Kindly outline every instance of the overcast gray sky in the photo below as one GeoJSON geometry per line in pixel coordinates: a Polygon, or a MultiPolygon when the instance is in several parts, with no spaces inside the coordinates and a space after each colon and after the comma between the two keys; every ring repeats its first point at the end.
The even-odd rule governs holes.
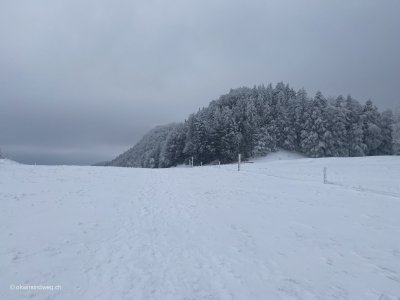
{"type": "Polygon", "coordinates": [[[183,0],[160,1],[148,0],[133,1],[117,0],[0,0],[0,147],[13,158],[26,163],[46,163],[87,164],[110,159],[133,145],[147,130],[156,125],[182,120],[190,113],[233,88],[241,86],[283,81],[297,89],[303,87],[311,94],[320,89],[327,96],[350,93],[360,101],[371,99],[382,109],[391,108],[399,104],[400,62],[400,0],[266,0],[262,1],[208,0],[197,1],[183,0]]]}

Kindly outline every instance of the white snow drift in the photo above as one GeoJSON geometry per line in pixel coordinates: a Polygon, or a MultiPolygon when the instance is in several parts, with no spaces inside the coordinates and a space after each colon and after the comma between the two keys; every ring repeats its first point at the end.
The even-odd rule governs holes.
{"type": "Polygon", "coordinates": [[[103,167],[31,166],[1,162],[0,168],[0,299],[156,299],[399,299],[400,292],[400,157],[365,157],[353,158],[300,159],[271,161],[267,160],[244,165],[239,173],[235,165],[164,169],[136,169],[103,167]],[[323,184],[322,171],[326,166],[329,184],[323,184]]]}

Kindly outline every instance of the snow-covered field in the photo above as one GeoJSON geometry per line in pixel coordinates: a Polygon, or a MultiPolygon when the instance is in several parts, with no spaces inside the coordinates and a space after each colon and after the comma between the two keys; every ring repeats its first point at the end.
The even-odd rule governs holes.
{"type": "Polygon", "coordinates": [[[16,164],[2,160],[0,166],[0,299],[184,299],[188,300],[219,299],[354,299],[367,300],[400,299],[400,157],[301,159],[284,154],[273,159],[261,159],[252,164],[243,164],[241,173],[235,165],[163,169],[158,170],[103,167],[31,166],[16,164]],[[323,184],[323,167],[327,167],[329,184],[323,184]],[[33,290],[45,287],[52,290],[33,290]]]}

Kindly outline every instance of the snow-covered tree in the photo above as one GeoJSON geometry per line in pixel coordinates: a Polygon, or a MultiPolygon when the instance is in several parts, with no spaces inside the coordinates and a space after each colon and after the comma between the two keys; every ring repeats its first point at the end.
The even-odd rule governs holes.
{"type": "Polygon", "coordinates": [[[382,131],[379,125],[379,118],[380,116],[377,107],[373,105],[372,101],[368,100],[364,106],[363,111],[361,115],[361,120],[363,124],[363,134],[364,138],[363,141],[366,146],[367,151],[366,154],[369,155],[375,155],[379,154],[378,149],[382,142],[382,131]]]}
{"type": "Polygon", "coordinates": [[[362,107],[359,102],[354,100],[349,94],[346,99],[346,105],[345,103],[346,111],[346,127],[347,137],[348,155],[352,157],[355,156],[362,156],[366,155],[367,148],[363,141],[363,129],[362,120],[359,118],[362,113],[362,107]]]}
{"type": "Polygon", "coordinates": [[[295,101],[292,102],[294,114],[292,118],[294,122],[293,124],[295,136],[295,146],[297,151],[301,151],[301,134],[305,129],[305,124],[306,120],[309,116],[308,113],[309,105],[309,101],[307,93],[304,89],[300,89],[296,94],[295,101]]]}
{"type": "Polygon", "coordinates": [[[329,144],[330,151],[332,156],[349,156],[347,141],[347,135],[348,121],[346,117],[347,113],[347,110],[345,106],[345,101],[343,96],[338,96],[334,102],[334,106],[330,107],[328,110],[330,129],[332,136],[331,138],[326,137],[325,141],[326,140],[329,144]]]}
{"type": "Polygon", "coordinates": [[[270,134],[267,127],[261,127],[259,131],[256,136],[257,136],[255,145],[254,150],[254,156],[264,156],[271,152],[273,152],[277,150],[277,145],[276,140],[274,136],[270,134]]]}
{"type": "Polygon", "coordinates": [[[320,157],[330,155],[329,150],[327,147],[326,139],[332,136],[328,129],[327,114],[327,101],[323,96],[321,92],[317,92],[309,107],[308,117],[305,123],[305,127],[301,134],[301,147],[306,154],[312,157],[320,157]]]}
{"type": "Polygon", "coordinates": [[[391,110],[386,110],[380,115],[379,124],[378,124],[380,128],[381,134],[381,143],[377,150],[377,154],[382,155],[392,155],[393,153],[393,125],[394,121],[393,118],[393,114],[391,110]]]}
{"type": "Polygon", "coordinates": [[[185,125],[183,124],[178,124],[175,128],[171,130],[167,136],[165,143],[161,151],[159,161],[159,167],[166,167],[175,166],[183,160],[183,150],[185,143],[186,138],[185,125]]]}

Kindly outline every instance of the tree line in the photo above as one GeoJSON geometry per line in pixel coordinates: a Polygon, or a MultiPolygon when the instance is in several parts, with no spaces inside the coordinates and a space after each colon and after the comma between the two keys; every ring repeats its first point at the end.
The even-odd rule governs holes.
{"type": "Polygon", "coordinates": [[[156,168],[169,167],[188,162],[192,156],[195,162],[206,164],[216,162],[227,163],[235,161],[239,152],[244,159],[257,156],[263,156],[280,148],[299,152],[311,157],[344,157],[400,154],[400,117],[396,116],[389,110],[381,113],[370,100],[363,104],[350,97],[325,98],[321,92],[317,92],[314,97],[309,97],[304,88],[296,91],[286,84],[278,83],[275,87],[262,85],[251,88],[244,87],[232,90],[190,116],[182,123],[156,127],[147,134],[133,147],[109,163],[109,165],[156,168]]]}

